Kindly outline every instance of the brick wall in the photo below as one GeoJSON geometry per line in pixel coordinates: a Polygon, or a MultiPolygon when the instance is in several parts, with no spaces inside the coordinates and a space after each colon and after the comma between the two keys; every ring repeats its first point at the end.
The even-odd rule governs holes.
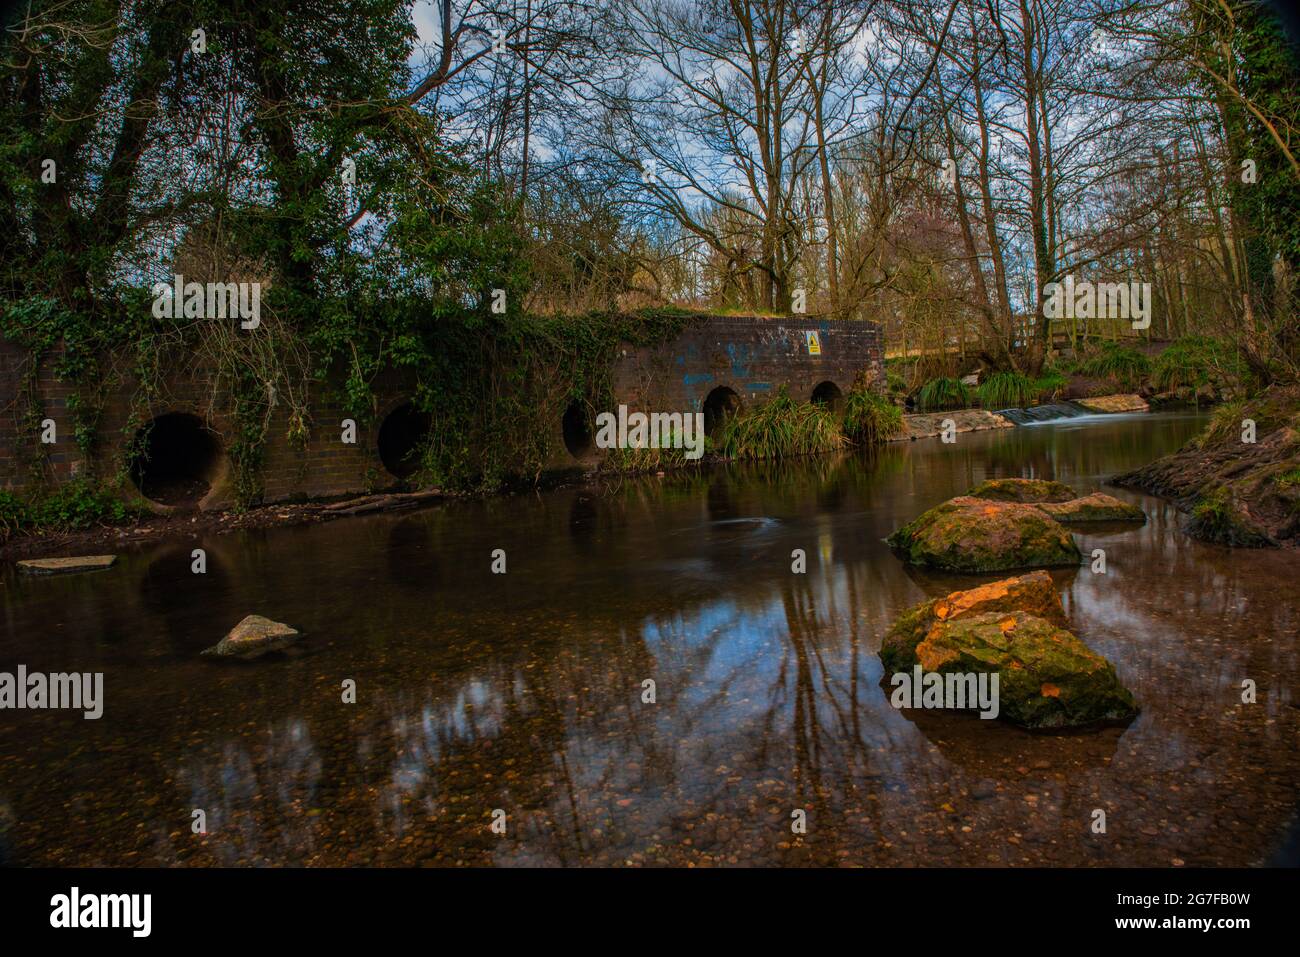
{"type": "Polygon", "coordinates": [[[876,323],[822,319],[739,317],[718,317],[692,322],[678,338],[658,347],[626,349],[615,370],[615,390],[620,401],[639,411],[700,411],[707,396],[714,388],[725,387],[734,391],[745,405],[762,402],[784,385],[794,399],[808,400],[819,383],[830,382],[846,393],[859,373],[865,370],[871,380],[883,381],[880,327],[876,323]],[[809,333],[817,337],[810,349],[809,333]]]}
{"type": "MultiPolygon", "coordinates": [[[[819,383],[830,382],[845,393],[862,370],[874,381],[883,381],[880,328],[873,323],[808,318],[702,317],[692,321],[675,340],[655,347],[624,347],[612,375],[617,401],[634,411],[701,412],[712,389],[731,388],[745,406],[763,402],[784,385],[795,399],[808,400],[819,383]],[[811,352],[809,332],[818,338],[811,352]]],[[[375,383],[381,404],[372,423],[358,422],[355,445],[341,442],[343,411],[324,388],[309,398],[312,417],[305,449],[289,443],[287,411],[282,404],[274,411],[264,452],[262,478],[267,502],[348,494],[394,484],[378,453],[378,432],[385,415],[406,401],[409,392],[402,377],[393,374],[375,383]]],[[[37,482],[62,482],[88,469],[75,442],[74,425],[67,403],[72,389],[55,377],[53,356],[38,369],[36,392],[41,418],[55,419],[58,441],[47,447],[24,425],[29,404],[21,389],[28,358],[23,348],[0,340],[0,488],[21,488],[37,482]]],[[[226,397],[214,394],[210,372],[177,364],[165,378],[160,395],[148,409],[136,410],[137,422],[170,412],[190,413],[207,422],[227,448],[234,436],[233,423],[221,413],[226,397]]],[[[114,472],[132,433],[132,398],[137,383],[126,375],[105,398],[95,457],[100,472],[114,472]]],[[[227,506],[234,500],[229,469],[223,466],[212,477],[213,489],[200,504],[207,509],[227,506]]],[[[594,449],[577,459],[563,451],[552,465],[557,468],[589,466],[598,452],[594,449]]],[[[556,438],[563,432],[557,415],[556,438]]]]}

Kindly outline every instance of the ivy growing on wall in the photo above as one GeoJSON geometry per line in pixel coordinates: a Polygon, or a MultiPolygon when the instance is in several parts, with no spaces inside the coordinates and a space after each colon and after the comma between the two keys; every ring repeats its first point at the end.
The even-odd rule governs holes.
{"type": "Polygon", "coordinates": [[[530,238],[508,184],[484,171],[472,144],[450,141],[437,110],[410,100],[410,62],[415,33],[408,4],[395,0],[328,5],[290,1],[231,6],[198,0],[120,7],[95,0],[73,0],[62,9],[66,22],[95,26],[73,31],[40,19],[0,40],[0,335],[30,350],[24,377],[26,431],[41,419],[35,376],[43,362],[74,389],[69,406],[75,443],[101,483],[122,485],[145,444],[139,431],[166,408],[165,381],[185,370],[212,384],[205,410],[225,423],[236,498],[242,506],[260,501],[266,441],[280,428],[297,445],[330,440],[336,425],[313,422],[313,397],[339,398],[359,420],[378,413],[375,383],[384,370],[398,370],[413,386],[412,400],[434,420],[422,478],[451,487],[492,488],[512,477],[533,478],[553,453],[558,419],[571,402],[599,404],[610,394],[609,371],[619,341],[648,342],[674,333],[682,318],[673,312],[545,318],[525,314],[530,238]],[[214,319],[163,319],[153,314],[151,284],[175,274],[194,281],[257,281],[261,287],[262,321],[255,330],[214,319]],[[125,386],[133,394],[122,436],[102,435],[104,398],[125,386]],[[204,50],[193,47],[195,23],[207,26],[204,50]],[[101,453],[126,448],[114,461],[101,453]]]}

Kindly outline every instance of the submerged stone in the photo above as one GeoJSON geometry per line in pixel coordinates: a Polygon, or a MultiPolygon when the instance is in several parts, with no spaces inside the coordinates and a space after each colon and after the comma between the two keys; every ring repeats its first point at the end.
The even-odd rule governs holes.
{"type": "Polygon", "coordinates": [[[1065,528],[1035,505],[994,501],[962,496],[936,506],[890,536],[886,541],[912,564],[960,572],[982,572],[1038,567],[1057,567],[1080,564],[1081,555],[1071,535],[1065,528]]]}
{"type": "Polygon", "coordinates": [[[252,660],[271,653],[288,651],[301,640],[301,633],[290,626],[256,615],[249,615],[240,621],[220,642],[202,652],[202,656],[243,660],[252,660]]]}
{"type": "Polygon", "coordinates": [[[70,573],[104,569],[114,565],[117,555],[93,555],[87,556],[20,560],[16,563],[20,571],[27,574],[46,575],[70,573]]]}
{"type": "Polygon", "coordinates": [[[1047,480],[1018,478],[1000,478],[987,480],[965,494],[970,497],[996,501],[1023,503],[1066,502],[1076,497],[1074,490],[1060,482],[1047,480]]]}
{"type": "Polygon", "coordinates": [[[1038,505],[1041,510],[1060,523],[1072,523],[1096,521],[1131,521],[1146,522],[1146,516],[1142,509],[1135,505],[1127,503],[1107,494],[1097,492],[1065,502],[1045,502],[1038,505]]]}

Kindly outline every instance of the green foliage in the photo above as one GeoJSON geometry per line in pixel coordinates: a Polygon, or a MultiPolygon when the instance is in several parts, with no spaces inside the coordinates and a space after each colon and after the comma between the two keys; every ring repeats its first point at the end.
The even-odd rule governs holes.
{"type": "Polygon", "coordinates": [[[1161,391],[1173,391],[1185,386],[1194,388],[1211,383],[1235,383],[1246,374],[1246,366],[1232,345],[1222,340],[1205,336],[1190,336],[1171,343],[1154,361],[1151,374],[1152,386],[1161,391]]]}
{"type": "Polygon", "coordinates": [[[30,499],[23,499],[8,491],[0,491],[0,541],[21,530],[56,530],[63,531],[82,530],[97,525],[118,525],[132,520],[140,514],[139,510],[127,504],[111,492],[83,479],[78,479],[64,484],[51,491],[30,499]]]}
{"type": "Polygon", "coordinates": [[[1011,371],[992,373],[980,382],[977,391],[980,404],[984,409],[993,410],[1024,407],[1032,403],[1038,393],[1034,381],[1022,373],[1011,371]]]}
{"type": "Polygon", "coordinates": [[[28,512],[26,503],[10,491],[6,490],[0,490],[0,542],[4,542],[13,534],[26,525],[28,512]]]}
{"type": "Polygon", "coordinates": [[[1039,401],[1049,401],[1057,396],[1069,383],[1067,375],[1053,368],[1045,368],[1042,374],[1032,382],[1033,393],[1039,401]]]}
{"type": "MultiPolygon", "coordinates": [[[[594,369],[612,355],[609,343],[626,323],[588,319],[550,325],[523,316],[523,296],[528,284],[527,236],[503,187],[486,177],[465,148],[445,141],[439,116],[410,106],[410,56],[416,36],[408,2],[385,0],[323,5],[307,0],[226,9],[207,0],[124,9],[98,0],[74,0],[60,19],[37,18],[32,31],[8,34],[0,100],[0,175],[9,201],[0,205],[0,335],[27,346],[25,428],[40,420],[33,375],[43,358],[56,356],[55,376],[72,384],[73,430],[83,454],[94,447],[105,361],[134,374],[138,387],[127,438],[141,425],[164,373],[183,363],[213,381],[213,395],[237,426],[230,453],[239,505],[260,499],[262,449],[273,421],[287,421],[290,440],[307,440],[309,384],[341,381],[347,408],[360,417],[374,413],[373,381],[394,366],[410,380],[420,405],[438,414],[436,434],[456,436],[431,454],[431,466],[466,483],[537,466],[553,432],[551,401],[592,400],[600,391],[594,369]],[[141,254],[165,231],[183,237],[162,272],[214,269],[221,279],[263,282],[262,325],[252,336],[227,323],[153,317],[148,286],[160,271],[141,254]],[[166,172],[176,156],[143,145],[189,144],[201,103],[231,103],[243,151],[218,177],[226,186],[209,190],[166,172]],[[208,53],[178,61],[195,23],[208,23],[208,53]],[[344,157],[356,162],[358,190],[350,200],[338,176],[344,157]],[[42,183],[36,156],[55,160],[58,185],[42,183]],[[62,24],[64,19],[96,24],[96,43],[62,24]],[[492,310],[493,290],[504,292],[505,314],[492,310]],[[353,217],[358,200],[371,215],[353,217]]],[[[209,173],[217,159],[200,143],[186,153],[209,173]]]]}
{"type": "Polygon", "coordinates": [[[909,383],[916,371],[916,360],[910,357],[892,357],[883,361],[887,389],[892,394],[906,394],[909,390],[909,383]]]}
{"type": "Polygon", "coordinates": [[[1294,47],[1272,5],[1242,0],[1217,3],[1198,2],[1191,7],[1209,47],[1200,54],[1220,77],[1228,78],[1238,92],[1225,95],[1220,80],[1207,79],[1207,86],[1223,98],[1227,145],[1233,157],[1250,157],[1256,164],[1256,181],[1244,184],[1238,174],[1228,178],[1230,202],[1243,224],[1247,270],[1256,292],[1272,292],[1273,261],[1280,257],[1294,271],[1300,264],[1300,194],[1292,162],[1277,142],[1276,131],[1294,127],[1300,119],[1300,107],[1296,95],[1300,74],[1294,47]],[[1272,118],[1271,127],[1261,120],[1261,115],[1272,118]],[[1217,42],[1219,37],[1231,37],[1231,42],[1217,42]]]}
{"type": "Polygon", "coordinates": [[[233,489],[237,510],[260,503],[263,490],[261,475],[269,410],[265,393],[258,390],[256,380],[245,371],[240,375],[232,398],[233,410],[234,434],[227,451],[233,470],[233,489]]]}
{"type": "MultiPolygon", "coordinates": [[[[131,342],[138,328],[129,320],[118,322],[95,321],[95,311],[69,309],[60,301],[40,294],[0,302],[0,337],[27,348],[30,353],[19,378],[20,410],[18,416],[21,429],[31,436],[39,426],[44,411],[37,397],[36,379],[42,361],[51,357],[53,375],[73,386],[65,400],[75,442],[88,465],[95,446],[103,399],[100,365],[107,351],[131,342]]],[[[34,475],[40,475],[39,457],[33,456],[29,464],[34,475]]]]}
{"type": "Polygon", "coordinates": [[[717,445],[723,456],[740,459],[779,459],[832,451],[842,448],[845,442],[836,413],[825,404],[796,402],[783,387],[768,403],[727,419],[723,426],[717,445]]]}
{"type": "MultiPolygon", "coordinates": [[[[600,471],[624,474],[634,474],[684,468],[700,464],[705,459],[688,459],[686,447],[674,447],[677,443],[673,440],[668,447],[660,447],[628,448],[618,447],[608,450],[600,465],[600,471]]],[[[710,443],[706,436],[704,446],[705,456],[709,451],[710,443]]]]}
{"type": "Polygon", "coordinates": [[[1056,397],[1059,392],[1070,384],[1070,373],[1074,371],[1073,363],[1064,359],[1059,359],[1044,366],[1038,377],[1034,381],[1034,395],[1041,402],[1049,402],[1056,397]]]}
{"type": "Polygon", "coordinates": [[[1211,489],[1201,495],[1192,509],[1192,517],[1188,527],[1189,533],[1204,540],[1237,547],[1262,547],[1269,544],[1268,539],[1239,514],[1227,486],[1220,486],[1211,489]]]}
{"type": "Polygon", "coordinates": [[[1229,442],[1240,442],[1243,421],[1250,418],[1255,424],[1256,434],[1260,439],[1284,425],[1300,431],[1300,402],[1295,388],[1284,389],[1275,386],[1246,400],[1236,400],[1222,403],[1214,410],[1206,427],[1195,441],[1198,447],[1204,448],[1229,442]]]}
{"type": "Polygon", "coordinates": [[[1246,402],[1242,400],[1222,403],[1214,410],[1205,428],[1195,440],[1198,446],[1202,448],[1219,444],[1235,436],[1240,436],[1241,422],[1246,413],[1246,402]]]}
{"type": "Polygon", "coordinates": [[[960,380],[948,377],[939,377],[926,382],[919,391],[917,398],[917,407],[926,412],[965,408],[972,404],[972,393],[960,380]]]}
{"type": "Polygon", "coordinates": [[[651,344],[679,334],[688,314],[678,310],[657,310],[632,314],[604,313],[570,316],[504,318],[492,329],[451,321],[425,338],[409,335],[408,349],[396,361],[415,375],[415,405],[430,414],[434,427],[423,461],[425,480],[446,487],[490,491],[515,478],[534,479],[559,451],[558,422],[570,404],[577,402],[587,409],[589,426],[595,411],[613,406],[613,386],[610,377],[620,343],[651,344]]]}
{"type": "Polygon", "coordinates": [[[1135,389],[1151,371],[1151,361],[1147,356],[1133,348],[1110,342],[1104,342],[1098,350],[1079,365],[1079,372],[1085,376],[1113,380],[1125,389],[1135,389]]]}
{"type": "Polygon", "coordinates": [[[1300,487],[1300,468],[1294,468],[1285,472],[1279,473],[1275,478],[1276,484],[1283,488],[1295,488],[1300,487]]]}
{"type": "Polygon", "coordinates": [[[842,432],[849,441],[859,445],[874,445],[902,432],[904,425],[901,409],[886,398],[868,389],[852,389],[845,398],[842,419],[842,432]]]}

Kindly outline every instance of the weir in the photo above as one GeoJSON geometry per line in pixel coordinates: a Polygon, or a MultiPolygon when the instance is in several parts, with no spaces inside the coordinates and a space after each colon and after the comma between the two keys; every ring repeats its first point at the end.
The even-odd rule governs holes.
{"type": "Polygon", "coordinates": [[[1017,425],[1029,425],[1069,418],[1077,418],[1094,414],[1071,402],[1057,402],[1026,408],[1016,408],[999,410],[995,413],[1013,422],[1017,425]]]}

